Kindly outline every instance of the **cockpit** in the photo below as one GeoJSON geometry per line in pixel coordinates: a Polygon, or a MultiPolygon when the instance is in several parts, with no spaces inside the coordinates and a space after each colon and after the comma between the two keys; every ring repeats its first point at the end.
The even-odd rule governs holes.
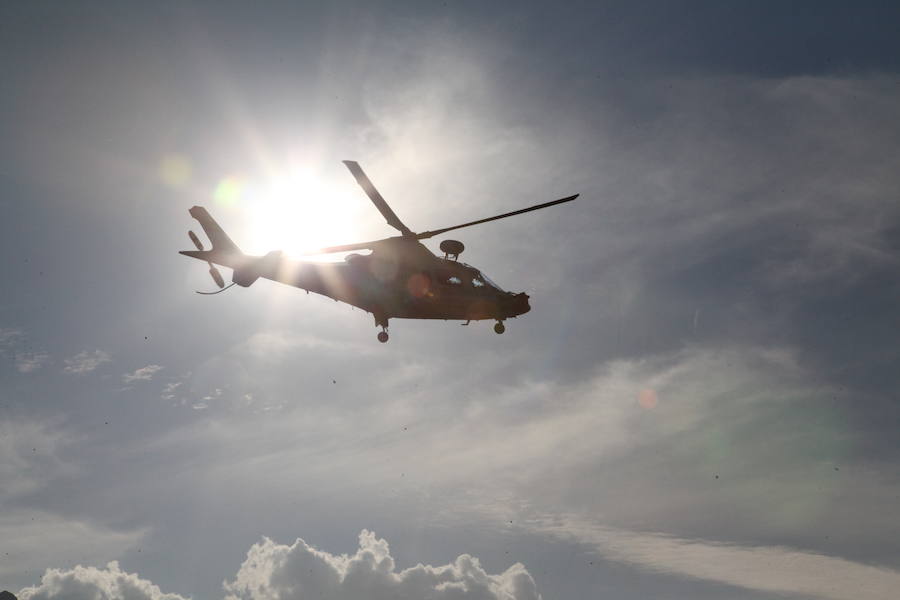
{"type": "Polygon", "coordinates": [[[477,269],[469,265],[455,261],[448,261],[447,270],[442,270],[437,278],[439,282],[448,286],[452,286],[461,288],[474,288],[477,290],[487,290],[492,288],[502,292],[500,287],[477,269]]]}

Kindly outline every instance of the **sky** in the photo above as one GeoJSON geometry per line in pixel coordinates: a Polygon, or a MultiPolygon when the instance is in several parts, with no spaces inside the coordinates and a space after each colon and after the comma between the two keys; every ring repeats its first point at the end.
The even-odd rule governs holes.
{"type": "Polygon", "coordinates": [[[900,348],[900,201],[900,11],[893,2],[457,2],[40,2],[0,4],[0,337],[0,587],[28,600],[470,599],[487,600],[773,599],[888,600],[900,585],[900,348]],[[389,344],[379,344],[371,314],[267,280],[210,297],[193,293],[213,289],[205,264],[185,258],[193,204],[205,206],[244,251],[257,253],[377,239],[393,234],[340,161],[357,160],[402,220],[415,231],[439,228],[578,193],[577,202],[453,233],[466,244],[465,259],[508,290],[530,294],[532,309],[496,336],[491,323],[391,320],[389,344]]]}

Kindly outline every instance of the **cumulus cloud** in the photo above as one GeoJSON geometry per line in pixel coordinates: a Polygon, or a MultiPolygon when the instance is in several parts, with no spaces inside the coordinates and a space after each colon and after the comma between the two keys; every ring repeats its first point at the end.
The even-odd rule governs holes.
{"type": "Polygon", "coordinates": [[[136,369],[135,372],[123,374],[122,377],[123,382],[127,384],[137,381],[150,381],[157,372],[163,369],[161,365],[151,364],[144,367],[136,369]]]}
{"type": "Polygon", "coordinates": [[[11,588],[17,583],[21,585],[34,581],[32,573],[39,573],[48,565],[55,565],[79,563],[88,564],[102,564],[134,547],[145,534],[147,530],[116,530],[88,521],[73,519],[30,508],[17,509],[7,506],[0,517],[0,537],[4,553],[0,566],[0,580],[11,588]]]}
{"type": "Polygon", "coordinates": [[[398,572],[387,543],[364,529],[359,535],[359,548],[354,555],[336,555],[316,549],[300,539],[290,546],[279,544],[267,538],[251,548],[234,581],[225,583],[228,600],[263,600],[317,598],[324,600],[358,600],[418,599],[449,600],[463,597],[472,600],[541,600],[534,581],[523,565],[516,563],[499,575],[487,574],[477,558],[463,554],[452,563],[437,567],[421,564],[398,572]]]}
{"type": "Polygon", "coordinates": [[[35,499],[52,493],[53,485],[63,481],[72,481],[73,477],[84,473],[73,460],[73,445],[78,438],[55,425],[53,421],[39,421],[17,418],[0,419],[0,506],[0,537],[3,553],[0,562],[0,580],[10,588],[33,581],[33,575],[49,565],[71,564],[77,560],[92,564],[102,564],[132,547],[146,532],[139,529],[126,530],[109,528],[91,518],[56,514],[50,510],[36,506],[35,499]]]}
{"type": "MultiPolygon", "coordinates": [[[[454,600],[460,598],[471,600],[542,600],[534,580],[522,564],[516,563],[500,574],[487,574],[477,558],[463,554],[450,564],[438,566],[420,564],[398,572],[387,542],[364,529],[359,536],[359,547],[353,555],[338,555],[316,549],[299,538],[290,546],[277,543],[267,538],[251,547],[233,581],[224,583],[227,600],[282,600],[315,598],[321,600],[454,600]]],[[[181,595],[162,592],[158,586],[136,574],[124,572],[114,560],[103,568],[76,566],[70,569],[47,569],[38,585],[22,589],[17,596],[23,600],[185,600],[181,595]]]]}
{"type": "Polygon", "coordinates": [[[65,359],[65,365],[63,372],[67,374],[82,375],[92,372],[104,363],[111,361],[111,356],[106,352],[99,350],[92,351],[84,351],[72,357],[65,359]]]}
{"type": "Polygon", "coordinates": [[[117,562],[113,561],[108,564],[105,569],[79,566],[67,570],[59,569],[47,569],[39,585],[22,589],[18,595],[20,600],[96,600],[100,598],[106,600],[185,600],[183,596],[176,594],[163,593],[159,587],[135,574],[131,574],[121,570],[117,562]]]}

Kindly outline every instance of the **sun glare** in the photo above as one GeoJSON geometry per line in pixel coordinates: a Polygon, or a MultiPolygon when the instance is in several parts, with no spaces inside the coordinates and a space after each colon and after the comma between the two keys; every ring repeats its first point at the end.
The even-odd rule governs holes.
{"type": "Polygon", "coordinates": [[[262,254],[272,250],[281,250],[287,255],[298,257],[308,251],[327,246],[357,241],[357,229],[354,225],[356,209],[349,201],[343,187],[329,185],[309,170],[297,170],[257,183],[247,183],[243,191],[243,205],[248,214],[246,238],[247,253],[262,254]]]}

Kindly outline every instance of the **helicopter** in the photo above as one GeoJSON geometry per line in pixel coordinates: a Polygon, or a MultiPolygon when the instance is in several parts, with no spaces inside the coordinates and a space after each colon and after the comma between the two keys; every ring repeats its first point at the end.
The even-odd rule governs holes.
{"type": "Polygon", "coordinates": [[[369,254],[348,254],[342,262],[318,262],[288,259],[281,251],[273,251],[259,257],[244,254],[206,210],[200,206],[189,208],[189,214],[200,223],[212,246],[207,251],[193,230],[187,233],[197,250],[180,250],[180,254],[207,262],[210,274],[219,289],[212,292],[196,292],[205,295],[218,294],[235,285],[247,288],[261,277],[303,289],[361,308],[374,316],[375,325],[382,329],[377,335],[378,342],[388,342],[388,323],[390,318],[463,320],[465,325],[478,320],[495,320],[494,330],[498,335],[505,332],[504,320],[527,313],[530,309],[528,294],[504,291],[477,268],[458,261],[466,246],[458,240],[446,239],[438,245],[444,257],[436,256],[420,241],[451,231],[517,215],[576,200],[578,194],[514,211],[457,225],[419,233],[412,231],[398,218],[356,161],[343,161],[388,224],[399,231],[400,235],[372,241],[333,246],[313,251],[307,254],[326,254],[370,250],[369,254]],[[216,265],[233,269],[232,283],[227,286],[216,265]]]}

